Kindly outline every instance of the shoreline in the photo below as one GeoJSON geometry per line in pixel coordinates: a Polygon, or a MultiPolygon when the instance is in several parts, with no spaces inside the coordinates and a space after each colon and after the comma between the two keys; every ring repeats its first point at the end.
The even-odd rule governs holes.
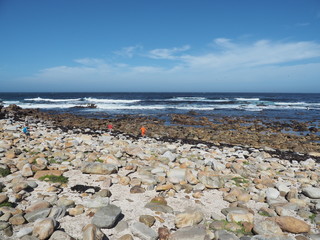
{"type": "Polygon", "coordinates": [[[46,112],[35,109],[22,109],[14,105],[2,109],[3,115],[7,115],[20,120],[27,120],[30,116],[52,122],[55,126],[59,127],[65,131],[72,130],[76,128],[83,129],[89,128],[95,131],[107,131],[107,124],[113,124],[113,134],[122,133],[137,139],[140,135],[140,128],[143,124],[147,129],[147,136],[153,138],[169,142],[180,141],[186,143],[199,143],[216,146],[240,146],[247,149],[254,148],[260,148],[277,157],[281,157],[288,160],[294,160],[301,161],[312,157],[320,162],[320,126],[314,126],[315,121],[301,122],[296,121],[286,122],[282,122],[274,120],[245,117],[215,117],[212,121],[205,117],[198,116],[196,112],[191,112],[188,114],[172,114],[168,116],[170,125],[164,120],[152,116],[126,115],[109,116],[105,119],[80,116],[69,113],[46,112]]]}
{"type": "Polygon", "coordinates": [[[289,161],[282,158],[277,158],[261,148],[207,144],[195,140],[179,141],[169,138],[164,139],[125,134],[115,131],[111,134],[107,132],[105,121],[99,120],[77,123],[67,125],[63,120],[71,121],[75,116],[63,119],[62,116],[51,118],[34,110],[24,113],[17,109],[7,113],[9,118],[0,119],[0,168],[8,174],[1,177],[0,202],[14,205],[0,207],[0,237],[10,240],[19,239],[83,239],[138,240],[145,239],[156,240],[227,239],[239,240],[241,236],[246,239],[315,240],[319,238],[320,214],[319,162],[313,157],[303,161],[289,161]],[[21,130],[26,120],[30,124],[31,139],[26,141],[21,130]],[[49,176],[54,175],[67,182],[51,182],[49,176]],[[88,123],[105,128],[88,128],[88,123]],[[48,176],[41,180],[42,175],[48,176]]]}

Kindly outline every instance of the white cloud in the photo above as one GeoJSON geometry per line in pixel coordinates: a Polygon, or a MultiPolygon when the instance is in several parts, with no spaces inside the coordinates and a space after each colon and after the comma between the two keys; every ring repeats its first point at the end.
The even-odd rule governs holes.
{"type": "Polygon", "coordinates": [[[140,64],[136,61],[135,65],[124,62],[119,62],[108,64],[105,59],[89,58],[76,59],[77,66],[60,66],[43,69],[26,80],[45,85],[49,82],[52,86],[59,83],[68,84],[75,87],[80,86],[86,91],[86,86],[92,87],[96,86],[97,90],[109,90],[98,86],[107,86],[118,90],[125,89],[134,91],[136,86],[145,86],[149,89],[138,89],[142,91],[147,90],[165,91],[173,90],[195,91],[202,87],[202,90],[215,91],[237,90],[243,90],[242,85],[248,87],[257,85],[266,87],[284,83],[296,86],[308,83],[312,87],[312,81],[316,82],[315,78],[320,75],[320,50],[320,44],[313,42],[276,42],[268,40],[261,40],[248,44],[234,43],[231,39],[219,38],[213,41],[216,47],[208,49],[205,54],[188,54],[184,52],[190,49],[189,45],[167,49],[154,49],[143,55],[146,61],[140,64]],[[305,60],[309,61],[313,59],[314,64],[304,63],[305,60]]]}
{"type": "Polygon", "coordinates": [[[133,67],[131,68],[132,72],[137,73],[155,73],[159,72],[157,73],[164,71],[164,69],[163,68],[148,66],[136,66],[138,67],[133,67]]]}
{"type": "Polygon", "coordinates": [[[176,48],[166,49],[156,49],[149,51],[148,57],[155,59],[166,59],[170,60],[177,59],[178,57],[174,55],[177,53],[186,51],[190,49],[190,46],[188,45],[186,45],[179,48],[175,47],[176,48]]]}
{"type": "Polygon", "coordinates": [[[134,46],[125,47],[120,50],[114,52],[115,54],[123,57],[132,58],[137,51],[142,49],[142,46],[138,45],[134,46]]]}
{"type": "Polygon", "coordinates": [[[299,27],[305,27],[310,25],[310,23],[309,22],[306,22],[302,23],[297,23],[296,26],[299,27]]]}
{"type": "Polygon", "coordinates": [[[218,52],[195,56],[193,55],[185,55],[181,57],[181,60],[185,62],[189,68],[198,68],[202,69],[207,68],[223,70],[237,68],[248,68],[274,64],[286,64],[294,62],[294,61],[310,59],[311,58],[320,57],[320,45],[313,42],[301,42],[285,43],[273,42],[266,40],[261,40],[249,45],[239,45],[233,44],[228,40],[223,40],[219,39],[215,41],[219,46],[225,46],[218,52]]]}
{"type": "Polygon", "coordinates": [[[214,39],[214,41],[213,41],[215,45],[225,48],[229,49],[234,48],[237,46],[233,43],[232,43],[230,39],[222,38],[216,38],[218,39],[214,39]]]}
{"type": "Polygon", "coordinates": [[[93,58],[83,58],[81,59],[75,59],[74,62],[79,63],[85,65],[92,66],[101,65],[105,64],[105,61],[101,59],[93,58]]]}

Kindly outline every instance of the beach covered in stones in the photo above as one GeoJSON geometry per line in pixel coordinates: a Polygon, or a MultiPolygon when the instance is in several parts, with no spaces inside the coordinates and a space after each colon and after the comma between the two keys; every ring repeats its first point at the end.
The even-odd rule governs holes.
{"type": "Polygon", "coordinates": [[[273,156],[272,152],[279,150],[268,147],[213,145],[189,142],[160,140],[149,136],[141,138],[129,135],[90,128],[58,128],[55,122],[31,116],[27,118],[31,132],[30,139],[25,137],[22,132],[26,120],[7,116],[0,120],[0,168],[1,172],[0,215],[0,239],[161,239],[191,240],[212,239],[298,239],[320,239],[319,229],[320,221],[319,153],[316,148],[309,148],[313,151],[303,159],[285,159],[273,156]]]}

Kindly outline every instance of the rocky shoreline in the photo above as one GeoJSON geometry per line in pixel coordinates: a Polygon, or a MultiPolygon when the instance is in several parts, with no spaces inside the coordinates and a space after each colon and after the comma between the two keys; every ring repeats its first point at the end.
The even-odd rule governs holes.
{"type": "MultiPolygon", "coordinates": [[[[239,135],[226,133],[244,126],[227,119],[226,125],[220,124],[219,132],[203,118],[201,124],[193,124],[202,127],[166,126],[161,120],[137,116],[131,119],[127,116],[122,119],[88,119],[67,114],[54,115],[33,110],[25,110],[13,106],[1,109],[0,122],[0,239],[51,239],[74,239],[165,240],[206,240],[211,239],[230,240],[295,240],[320,239],[320,172],[318,135],[303,136],[278,133],[279,137],[262,138],[262,129],[250,132],[248,128],[262,126],[260,122],[240,131],[239,135]],[[23,137],[22,128],[27,120],[29,124],[31,134],[30,139],[23,137]],[[142,124],[148,127],[147,137],[139,137],[138,126],[142,124]],[[110,133],[106,131],[106,121],[113,123],[115,130],[110,133]],[[260,141],[250,140],[256,136],[260,141]]],[[[200,120],[192,116],[175,116],[185,123],[200,120]]],[[[272,132],[277,127],[275,122],[268,131],[272,132]]],[[[317,131],[305,125],[310,133],[317,131]]]]}
{"type": "Polygon", "coordinates": [[[15,105],[0,109],[0,119],[6,116],[10,118],[22,121],[26,120],[30,117],[52,122],[54,126],[58,127],[64,131],[89,128],[94,131],[99,130],[103,131],[107,129],[107,124],[112,124],[114,129],[114,134],[125,134],[133,138],[138,139],[140,132],[140,128],[143,124],[147,129],[147,136],[164,141],[175,141],[179,140],[185,143],[190,143],[194,144],[201,143],[208,145],[223,146],[240,146],[244,148],[262,148],[267,151],[275,157],[279,157],[290,160],[305,160],[311,157],[320,160],[320,124],[319,119],[311,119],[307,122],[289,121],[291,122],[271,121],[266,119],[239,117],[216,117],[210,118],[198,116],[196,112],[191,112],[187,115],[179,114],[174,114],[167,116],[170,120],[168,124],[165,120],[153,117],[130,115],[110,116],[106,115],[105,118],[84,117],[71,114],[57,114],[57,112],[44,112],[37,109],[23,109],[15,105]]]}

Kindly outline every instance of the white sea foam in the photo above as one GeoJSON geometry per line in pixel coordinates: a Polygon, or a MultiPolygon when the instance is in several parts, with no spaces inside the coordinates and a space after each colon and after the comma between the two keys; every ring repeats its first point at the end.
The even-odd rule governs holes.
{"type": "Polygon", "coordinates": [[[259,98],[235,98],[235,100],[240,101],[258,101],[261,99],[259,98]]]}
{"type": "Polygon", "coordinates": [[[216,100],[211,100],[209,101],[216,102],[229,102],[232,100],[228,99],[214,99],[216,100]]]}
{"type": "Polygon", "coordinates": [[[3,103],[5,107],[11,104],[16,104],[16,105],[20,103],[19,101],[3,101],[3,103]]]}
{"type": "Polygon", "coordinates": [[[294,105],[308,105],[308,103],[304,102],[275,102],[275,105],[289,105],[287,106],[294,105]]]}
{"type": "MultiPolygon", "coordinates": [[[[71,99],[61,99],[41,98],[33,98],[25,99],[30,102],[8,101],[3,101],[3,105],[7,106],[11,104],[15,104],[23,108],[55,109],[66,109],[78,106],[86,106],[91,103],[95,104],[98,108],[84,110],[91,111],[116,110],[134,110],[138,111],[151,110],[197,110],[202,111],[225,110],[263,111],[264,110],[310,110],[320,110],[320,103],[292,102],[270,102],[264,101],[254,102],[259,98],[251,98],[250,99],[249,103],[243,103],[240,101],[236,103],[230,103],[231,99],[210,99],[194,97],[182,97],[172,98],[170,104],[161,103],[157,104],[151,104],[157,102],[151,100],[149,105],[146,103],[150,100],[144,101],[145,105],[139,104],[142,100],[118,99],[81,98],[71,99]],[[193,105],[183,101],[194,101],[193,105]]],[[[165,102],[168,99],[158,99],[157,101],[165,102]]],[[[239,99],[249,99],[249,98],[236,98],[239,99]]]]}
{"type": "Polygon", "coordinates": [[[69,99],[56,99],[44,98],[38,97],[36,98],[28,98],[23,100],[28,101],[33,101],[38,102],[36,101],[40,102],[38,101],[51,102],[64,102],[79,101],[81,100],[81,98],[69,99]]]}
{"type": "Polygon", "coordinates": [[[74,107],[80,105],[68,103],[64,104],[41,104],[25,103],[23,104],[19,104],[20,107],[25,108],[31,108],[48,109],[52,109],[57,108],[64,109],[74,107]]]}
{"type": "Polygon", "coordinates": [[[97,108],[99,109],[110,110],[162,110],[169,109],[188,110],[214,110],[214,108],[213,107],[201,106],[196,106],[192,105],[188,106],[170,105],[172,106],[164,105],[128,105],[102,104],[97,104],[97,108]]]}
{"type": "Polygon", "coordinates": [[[175,97],[175,98],[159,100],[157,101],[164,101],[181,102],[229,102],[232,100],[228,99],[210,99],[202,97],[175,97]]]}
{"type": "Polygon", "coordinates": [[[142,101],[140,100],[129,100],[125,99],[127,100],[117,99],[102,99],[94,98],[88,97],[90,98],[84,98],[85,101],[92,103],[107,103],[112,104],[125,103],[123,104],[130,103],[134,103],[142,101]]]}
{"type": "Polygon", "coordinates": [[[202,97],[177,97],[169,99],[166,101],[206,101],[209,99],[202,97]]]}
{"type": "Polygon", "coordinates": [[[212,111],[216,108],[210,107],[198,107],[192,106],[194,107],[175,107],[175,109],[182,110],[197,110],[202,111],[200,110],[205,111],[212,111]]]}
{"type": "Polygon", "coordinates": [[[104,104],[97,104],[97,108],[99,109],[110,110],[159,110],[168,108],[168,106],[162,105],[151,105],[147,106],[135,105],[126,105],[104,104]]]}
{"type": "Polygon", "coordinates": [[[260,107],[256,105],[252,104],[247,104],[249,105],[244,105],[243,108],[244,110],[249,111],[263,111],[262,107],[260,107]]]}

